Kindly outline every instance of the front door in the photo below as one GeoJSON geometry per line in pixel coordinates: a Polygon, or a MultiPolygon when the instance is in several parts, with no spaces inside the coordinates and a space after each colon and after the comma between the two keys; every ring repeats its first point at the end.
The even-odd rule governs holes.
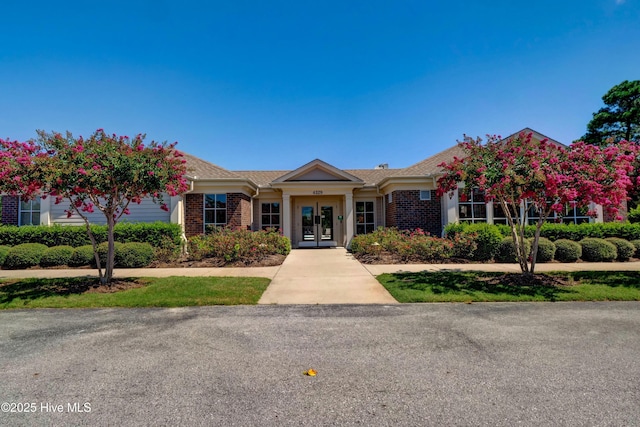
{"type": "Polygon", "coordinates": [[[334,226],[334,207],[331,205],[327,205],[317,202],[313,204],[306,205],[301,207],[302,240],[299,244],[299,247],[309,247],[332,246],[336,246],[336,242],[334,238],[335,227],[334,226]]]}

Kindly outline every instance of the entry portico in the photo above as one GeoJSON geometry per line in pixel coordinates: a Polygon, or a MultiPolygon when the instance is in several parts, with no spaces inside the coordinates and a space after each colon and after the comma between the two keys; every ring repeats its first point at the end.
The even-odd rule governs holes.
{"type": "Polygon", "coordinates": [[[271,188],[282,193],[282,226],[283,234],[291,240],[296,247],[347,246],[349,242],[350,236],[354,236],[353,194],[355,190],[360,189],[364,186],[364,182],[355,176],[326,163],[319,159],[315,159],[303,166],[278,178],[271,183],[271,188]]]}

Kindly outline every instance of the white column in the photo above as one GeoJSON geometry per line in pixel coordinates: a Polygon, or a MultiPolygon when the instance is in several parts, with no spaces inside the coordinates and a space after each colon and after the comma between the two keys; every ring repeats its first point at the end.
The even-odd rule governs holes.
{"type": "Polygon", "coordinates": [[[290,194],[283,193],[282,214],[282,219],[283,235],[291,240],[292,238],[292,232],[291,213],[290,198],[290,194]]]}
{"type": "Polygon", "coordinates": [[[40,225],[44,225],[48,226],[51,225],[50,210],[52,196],[48,196],[43,201],[41,198],[40,205],[40,225]]]}
{"type": "Polygon", "coordinates": [[[345,218],[344,218],[346,226],[345,237],[346,242],[345,243],[347,248],[350,247],[351,241],[354,235],[354,226],[353,203],[353,194],[350,192],[345,194],[345,218]]]}

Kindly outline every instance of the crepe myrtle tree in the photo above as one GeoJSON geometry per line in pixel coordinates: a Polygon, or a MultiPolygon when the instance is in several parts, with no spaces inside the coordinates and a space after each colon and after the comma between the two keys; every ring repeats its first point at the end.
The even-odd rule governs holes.
{"type": "Polygon", "coordinates": [[[56,204],[68,202],[67,216],[77,214],[82,218],[93,246],[100,280],[102,284],[109,284],[113,278],[114,256],[114,226],[123,215],[129,214],[130,203],[139,204],[143,198],[150,197],[164,210],[168,210],[163,195],[175,196],[186,191],[188,187],[185,177],[186,165],[182,154],[175,149],[176,142],[172,144],[152,142],[145,146],[144,141],[145,135],[139,134],[132,138],[105,133],[103,129],[99,129],[88,138],[74,137],[70,132],[62,133],[38,131],[38,140],[26,143],[3,141],[0,154],[1,178],[0,190],[12,194],[18,194],[25,200],[39,195],[52,197],[56,204]],[[97,241],[91,230],[88,214],[100,210],[105,216],[107,227],[108,252],[104,272],[97,251],[97,241]]]}
{"type": "MultiPolygon", "coordinates": [[[[477,188],[484,193],[486,202],[492,201],[501,207],[506,216],[516,250],[516,255],[523,274],[533,274],[535,270],[537,250],[542,225],[555,213],[561,215],[566,205],[573,207],[589,207],[593,203],[601,205],[609,214],[617,216],[620,208],[627,197],[627,191],[632,184],[630,177],[638,150],[638,145],[624,141],[616,145],[600,147],[579,142],[566,146],[552,143],[545,139],[541,141],[533,139],[531,133],[523,132],[504,140],[497,136],[488,136],[485,145],[481,138],[474,139],[467,137],[459,143],[466,156],[440,165],[446,173],[438,180],[438,191],[440,195],[447,193],[451,196],[462,182],[466,188],[477,188]],[[531,207],[537,212],[535,232],[530,254],[526,251],[524,227],[528,222],[528,212],[531,207]],[[527,209],[519,209],[526,203],[527,209]]],[[[587,215],[596,216],[596,211],[590,208],[587,215]]]]}

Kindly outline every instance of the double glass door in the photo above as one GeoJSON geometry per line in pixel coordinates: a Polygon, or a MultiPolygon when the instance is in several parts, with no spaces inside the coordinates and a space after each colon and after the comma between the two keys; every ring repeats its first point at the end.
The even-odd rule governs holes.
{"type": "Polygon", "coordinates": [[[314,205],[301,206],[302,224],[302,240],[304,243],[311,244],[315,243],[315,246],[321,246],[323,242],[334,241],[333,212],[333,206],[324,206],[318,202],[314,205]]]}

